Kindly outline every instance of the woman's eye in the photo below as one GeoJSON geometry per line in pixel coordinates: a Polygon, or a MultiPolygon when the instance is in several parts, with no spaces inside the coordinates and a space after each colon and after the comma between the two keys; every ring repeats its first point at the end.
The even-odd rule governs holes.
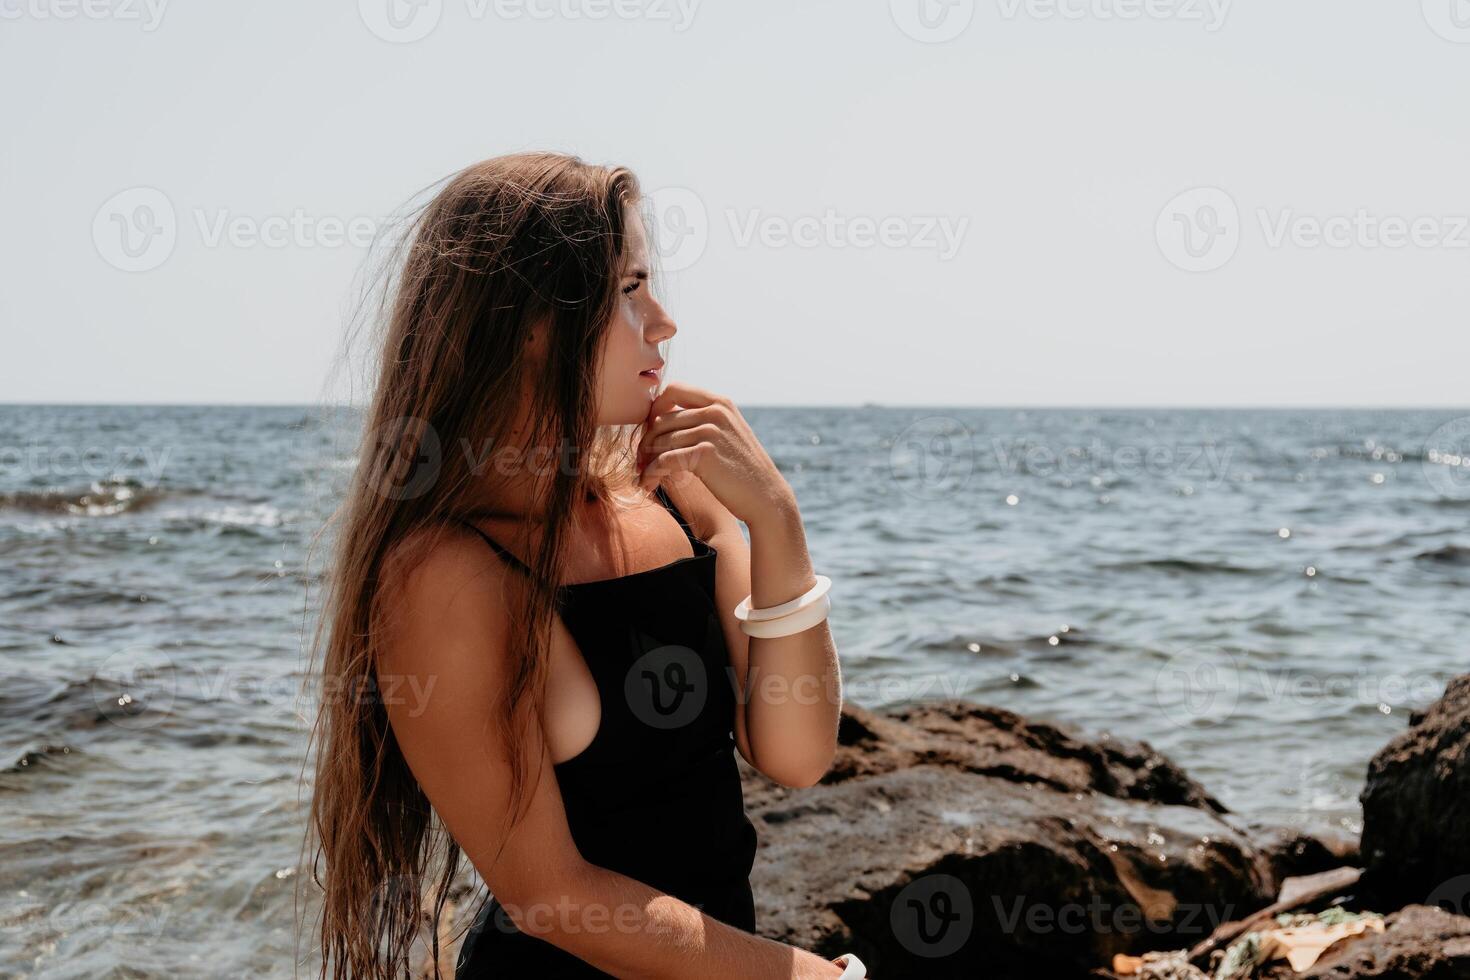
{"type": "Polygon", "coordinates": [[[625,295],[633,294],[641,285],[641,280],[636,280],[623,288],[621,292],[625,295]]]}

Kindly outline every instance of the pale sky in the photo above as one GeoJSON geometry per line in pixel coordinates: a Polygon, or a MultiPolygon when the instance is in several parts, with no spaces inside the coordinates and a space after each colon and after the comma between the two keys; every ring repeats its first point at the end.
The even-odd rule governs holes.
{"type": "Polygon", "coordinates": [[[275,0],[244,5],[177,0],[0,0],[4,232],[0,232],[0,402],[314,402],[321,399],[365,249],[349,242],[424,186],[482,157],[541,147],[631,166],[664,207],[668,303],[679,325],[670,375],[754,405],[1466,405],[1470,342],[1470,205],[1465,95],[1470,89],[1470,4],[1463,0],[798,0],[275,0]]]}

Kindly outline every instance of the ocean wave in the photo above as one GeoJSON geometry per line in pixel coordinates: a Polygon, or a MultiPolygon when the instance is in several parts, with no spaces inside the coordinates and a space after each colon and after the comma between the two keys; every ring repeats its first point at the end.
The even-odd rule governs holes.
{"type": "Polygon", "coordinates": [[[1040,689],[1044,685],[1032,676],[1016,672],[1001,677],[985,679],[973,685],[970,690],[966,692],[966,697],[982,697],[990,692],[1040,689]]]}
{"type": "Polygon", "coordinates": [[[1170,558],[1168,559],[1142,559],[1130,561],[1099,564],[1098,569],[1105,571],[1161,571],[1188,574],[1218,574],[1248,576],[1266,574],[1264,569],[1229,564],[1225,562],[1191,559],[1170,558]]]}
{"type": "Polygon", "coordinates": [[[1419,553],[1415,556],[1416,560],[1459,566],[1464,565],[1470,565],[1470,547],[1455,545],[1445,545],[1439,548],[1419,553]]]}
{"type": "Polygon", "coordinates": [[[204,522],[223,525],[227,527],[280,527],[286,519],[282,512],[274,506],[266,503],[260,503],[248,506],[230,505],[198,514],[198,518],[204,522]]]}
{"type": "Polygon", "coordinates": [[[1090,644],[1091,640],[1083,635],[1078,628],[1064,624],[1052,632],[1018,637],[1010,640],[1002,640],[971,634],[951,632],[921,634],[910,639],[907,645],[908,649],[926,652],[953,652],[964,651],[983,656],[1008,656],[1037,647],[1053,647],[1090,644]]]}
{"type": "Polygon", "coordinates": [[[956,652],[964,650],[971,653],[989,656],[998,655],[1009,655],[1015,652],[1015,648],[1009,644],[971,634],[947,633],[921,635],[911,640],[907,645],[908,649],[926,652],[956,652]]]}
{"type": "Polygon", "coordinates": [[[92,517],[103,517],[141,510],[153,505],[165,496],[159,488],[146,486],[128,477],[115,477],[107,480],[94,481],[86,491],[69,490],[20,491],[0,494],[0,508],[37,513],[92,517]]]}
{"type": "Polygon", "coordinates": [[[1052,646],[1073,645],[1084,645],[1092,642],[1075,627],[1063,624],[1054,633],[1036,635],[1028,638],[1025,642],[1032,644],[1052,646]]]}
{"type": "MultiPolygon", "coordinates": [[[[20,612],[42,612],[49,609],[101,607],[111,605],[130,605],[163,601],[158,594],[117,588],[104,584],[89,582],[68,582],[34,587],[12,593],[7,598],[15,602],[15,609],[20,612]]],[[[50,642],[65,644],[66,639],[57,637],[50,642]]],[[[74,623],[68,629],[76,628],[74,623]]]]}
{"type": "Polygon", "coordinates": [[[1335,453],[1338,457],[1368,461],[1394,463],[1423,461],[1426,453],[1421,449],[1401,449],[1369,442],[1364,444],[1339,446],[1335,448],[1335,453]]]}
{"type": "Polygon", "coordinates": [[[69,745],[45,744],[24,749],[11,763],[0,768],[0,775],[16,775],[54,766],[58,760],[73,755],[76,751],[69,745]]]}

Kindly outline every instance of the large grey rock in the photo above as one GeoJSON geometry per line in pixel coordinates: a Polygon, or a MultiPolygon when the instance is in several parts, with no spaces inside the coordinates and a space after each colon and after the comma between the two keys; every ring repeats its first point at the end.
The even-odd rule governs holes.
{"type": "Polygon", "coordinates": [[[881,715],[844,705],[838,760],[822,784],[802,791],[785,790],[746,767],[747,804],[762,840],[753,875],[758,932],[829,955],[853,949],[878,977],[1022,977],[1079,975],[1122,952],[1190,946],[1221,924],[1270,903],[1277,885],[1269,857],[1231,819],[1222,805],[1168,760],[1145,744],[1105,737],[1090,741],[1063,727],[1032,722],[1008,711],[948,700],[881,715]]]}

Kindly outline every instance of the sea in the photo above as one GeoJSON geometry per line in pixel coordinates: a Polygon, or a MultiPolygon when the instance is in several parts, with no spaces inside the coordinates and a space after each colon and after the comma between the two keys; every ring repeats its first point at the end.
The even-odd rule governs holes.
{"type": "MultiPolygon", "coordinates": [[[[1097,734],[1144,740],[1174,759],[1245,821],[1355,833],[1367,761],[1470,664],[1470,410],[987,409],[866,405],[861,407],[746,407],[744,414],[798,497],[816,571],[833,578],[831,619],[848,701],[872,708],[943,698],[965,698],[1097,734]]],[[[0,977],[313,976],[310,891],[301,851],[308,790],[304,751],[314,708],[303,684],[326,556],[321,530],[355,465],[358,420],[351,410],[306,406],[10,406],[0,408],[0,977]]]]}

